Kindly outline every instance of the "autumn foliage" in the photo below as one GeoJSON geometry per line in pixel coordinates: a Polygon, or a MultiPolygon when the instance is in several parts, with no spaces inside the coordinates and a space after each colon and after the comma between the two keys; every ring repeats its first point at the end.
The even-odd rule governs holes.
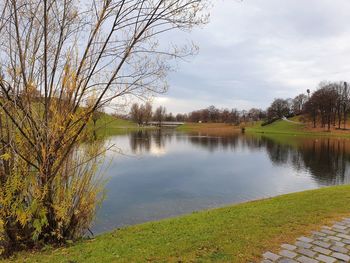
{"type": "Polygon", "coordinates": [[[0,254],[7,255],[14,250],[48,244],[61,244],[81,237],[91,224],[96,208],[102,197],[103,190],[98,171],[104,147],[92,141],[88,123],[95,122],[97,112],[111,103],[125,102],[129,96],[143,97],[165,91],[167,87],[165,79],[169,67],[166,60],[193,54],[197,50],[194,45],[159,46],[157,35],[176,29],[190,29],[194,26],[206,22],[207,17],[203,12],[206,0],[147,0],[135,1],[113,0],[89,1],[65,0],[0,0],[0,209],[0,254]]]}

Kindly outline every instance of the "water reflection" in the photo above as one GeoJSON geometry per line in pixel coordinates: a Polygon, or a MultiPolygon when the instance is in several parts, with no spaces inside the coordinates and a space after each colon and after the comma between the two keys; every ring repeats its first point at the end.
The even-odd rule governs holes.
{"type": "Polygon", "coordinates": [[[107,198],[99,213],[94,230],[98,232],[106,231],[119,226],[138,223],[177,215],[203,209],[291,192],[317,188],[322,186],[349,183],[350,140],[346,139],[318,138],[307,138],[288,136],[274,136],[241,134],[217,135],[201,133],[193,134],[178,133],[171,130],[145,130],[111,138],[111,142],[120,147],[126,155],[109,154],[114,158],[108,170],[109,182],[107,186],[107,198]]]}
{"type": "Polygon", "coordinates": [[[150,152],[157,155],[166,154],[166,146],[167,140],[170,144],[174,140],[178,143],[187,143],[204,148],[210,152],[221,151],[235,151],[243,148],[264,150],[268,155],[272,163],[276,165],[292,165],[296,171],[307,170],[321,185],[338,184],[348,183],[347,179],[349,174],[348,167],[350,159],[350,140],[337,138],[308,138],[289,136],[280,136],[281,140],[279,141],[270,136],[262,135],[258,136],[254,135],[244,135],[237,133],[224,136],[217,136],[197,133],[188,135],[167,130],[158,130],[156,131],[140,131],[129,134],[130,142],[130,146],[133,154],[142,154],[150,152]]]}

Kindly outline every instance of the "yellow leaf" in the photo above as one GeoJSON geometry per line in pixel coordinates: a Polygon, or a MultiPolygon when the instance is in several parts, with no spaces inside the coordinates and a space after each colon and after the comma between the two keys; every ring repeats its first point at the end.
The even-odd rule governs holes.
{"type": "Polygon", "coordinates": [[[11,157],[12,156],[8,153],[4,153],[6,154],[0,155],[0,158],[6,161],[10,159],[11,157]]]}

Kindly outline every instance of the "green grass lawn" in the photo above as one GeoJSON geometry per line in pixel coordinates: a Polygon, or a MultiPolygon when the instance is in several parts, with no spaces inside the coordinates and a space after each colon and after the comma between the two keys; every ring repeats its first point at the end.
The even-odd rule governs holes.
{"type": "MultiPolygon", "coordinates": [[[[315,136],[325,136],[346,137],[350,137],[350,132],[346,133],[342,133],[333,131],[332,132],[322,131],[315,131],[307,129],[306,125],[293,123],[281,120],[279,120],[265,126],[261,126],[261,122],[257,122],[255,125],[246,128],[246,132],[255,133],[278,134],[298,135],[315,136]]],[[[289,120],[295,121],[299,121],[297,117],[295,117],[289,120]]]]}
{"type": "Polygon", "coordinates": [[[257,201],[206,211],[199,212],[180,217],[123,228],[109,233],[98,236],[94,239],[82,241],[68,247],[48,250],[40,252],[23,252],[12,258],[12,262],[156,262],[245,262],[257,260],[264,251],[277,249],[282,242],[292,242],[298,236],[308,234],[311,230],[315,230],[324,224],[330,224],[332,220],[337,220],[350,214],[350,186],[337,186],[281,196],[274,198],[257,201]]]}
{"type": "MultiPolygon", "coordinates": [[[[99,137],[105,137],[115,135],[124,134],[129,131],[137,130],[142,129],[151,129],[151,127],[139,127],[135,122],[128,120],[119,119],[113,116],[108,114],[102,113],[102,117],[97,120],[95,129],[98,136],[99,137]]],[[[93,129],[94,128],[93,123],[94,122],[90,121],[89,126],[89,128],[93,129]]]]}
{"type": "Polygon", "coordinates": [[[266,126],[261,126],[261,122],[259,122],[255,125],[247,129],[248,130],[255,130],[269,132],[302,132],[305,127],[305,125],[298,124],[285,121],[281,120],[278,120],[266,126]]]}

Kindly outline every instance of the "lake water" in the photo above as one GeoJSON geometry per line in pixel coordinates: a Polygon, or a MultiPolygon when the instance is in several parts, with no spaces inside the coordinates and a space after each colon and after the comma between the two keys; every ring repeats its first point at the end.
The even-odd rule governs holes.
{"type": "Polygon", "coordinates": [[[349,163],[350,159],[350,140],[346,139],[312,138],[305,138],[290,136],[275,136],[231,134],[227,135],[190,134],[182,133],[171,130],[161,131],[140,131],[109,138],[107,143],[116,145],[119,150],[107,152],[106,160],[111,160],[105,173],[108,179],[106,199],[99,210],[93,232],[99,233],[123,226],[170,217],[204,209],[219,207],[229,204],[236,203],[331,185],[350,183],[349,163]]]}

